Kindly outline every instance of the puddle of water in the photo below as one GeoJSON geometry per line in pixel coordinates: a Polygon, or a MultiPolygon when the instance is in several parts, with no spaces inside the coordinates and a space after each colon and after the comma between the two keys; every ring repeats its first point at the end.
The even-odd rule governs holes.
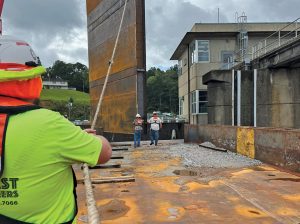
{"type": "Polygon", "coordinates": [[[300,178],[276,178],[272,179],[269,180],[276,180],[287,181],[296,182],[300,182],[300,178]]]}
{"type": "Polygon", "coordinates": [[[202,174],[197,172],[198,171],[186,170],[175,170],[173,173],[180,176],[198,176],[200,174],[202,174]]]}
{"type": "Polygon", "coordinates": [[[169,208],[168,211],[170,213],[170,217],[169,215],[168,219],[176,219],[177,218],[179,214],[178,213],[178,209],[176,208],[169,208]]]}

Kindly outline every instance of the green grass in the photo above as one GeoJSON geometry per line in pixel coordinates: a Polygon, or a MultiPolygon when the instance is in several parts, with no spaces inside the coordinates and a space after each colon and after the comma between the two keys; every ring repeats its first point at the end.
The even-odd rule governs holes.
{"type": "Polygon", "coordinates": [[[89,94],[82,92],[73,90],[53,89],[43,89],[41,95],[41,101],[63,101],[68,102],[70,98],[72,98],[74,102],[74,104],[78,103],[83,104],[88,104],[90,103],[90,99],[89,94]]]}

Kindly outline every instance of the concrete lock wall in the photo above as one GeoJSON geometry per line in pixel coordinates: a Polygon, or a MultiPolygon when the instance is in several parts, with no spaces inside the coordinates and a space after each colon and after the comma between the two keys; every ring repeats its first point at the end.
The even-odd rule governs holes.
{"type": "MultiPolygon", "coordinates": [[[[279,69],[257,69],[257,100],[256,104],[257,108],[256,112],[257,116],[256,122],[258,127],[271,127],[294,128],[300,128],[300,68],[281,68],[279,69]]],[[[203,78],[203,83],[208,86],[208,124],[228,125],[232,125],[232,84],[235,83],[234,100],[234,124],[237,125],[237,75],[235,70],[234,83],[232,79],[232,71],[228,70],[214,70],[206,74],[203,78]]],[[[254,72],[253,71],[241,71],[241,126],[254,126],[254,72]]]]}
{"type": "Polygon", "coordinates": [[[266,163],[284,168],[293,171],[300,172],[300,130],[294,129],[266,128],[238,127],[234,126],[216,125],[185,125],[184,130],[185,142],[190,143],[200,143],[208,141],[219,147],[244,155],[251,158],[254,158],[266,163]]]}
{"type": "MultiPolygon", "coordinates": [[[[121,31],[111,72],[96,126],[96,129],[103,132],[124,134],[125,133],[132,133],[132,122],[135,117],[136,113],[140,113],[142,116],[145,115],[145,85],[146,79],[145,71],[146,67],[145,46],[145,4],[144,0],[132,0],[128,1],[123,24],[121,31]]],[[[88,27],[89,72],[90,90],[92,109],[92,117],[95,112],[98,101],[100,96],[111,58],[121,19],[125,0],[86,0],[87,5],[88,27]]]]}
{"type": "Polygon", "coordinates": [[[267,126],[275,127],[296,128],[300,128],[300,69],[286,69],[282,68],[280,69],[259,69],[258,72],[257,91],[257,115],[258,113],[257,122],[258,126],[266,127],[267,126]]]}

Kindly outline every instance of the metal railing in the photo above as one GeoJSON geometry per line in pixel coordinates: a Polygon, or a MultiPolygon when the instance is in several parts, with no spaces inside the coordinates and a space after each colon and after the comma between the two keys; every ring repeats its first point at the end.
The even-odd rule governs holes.
{"type": "Polygon", "coordinates": [[[284,27],[278,31],[272,34],[266,38],[258,42],[254,45],[252,46],[251,57],[252,60],[261,56],[283,45],[291,42],[297,38],[299,38],[300,22],[300,17],[295,20],[284,27]]]}

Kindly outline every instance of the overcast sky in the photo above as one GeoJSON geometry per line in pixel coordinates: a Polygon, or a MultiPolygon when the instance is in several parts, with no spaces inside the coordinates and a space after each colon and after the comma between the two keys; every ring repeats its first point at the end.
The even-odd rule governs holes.
{"type": "MultiPolygon", "coordinates": [[[[217,22],[217,9],[220,8],[220,22],[235,22],[235,12],[242,14],[243,11],[248,17],[248,22],[286,22],[294,20],[300,16],[300,0],[146,0],[146,23],[147,45],[147,68],[154,67],[168,68],[177,62],[169,61],[169,59],[186,32],[190,30],[194,23],[204,23],[217,22]]],[[[87,50],[86,13],[85,0],[6,0],[4,5],[3,18],[3,33],[6,34],[16,36],[29,42],[40,57],[43,63],[46,67],[51,66],[55,60],[60,60],[73,63],[79,62],[88,65],[87,50]]]]}

